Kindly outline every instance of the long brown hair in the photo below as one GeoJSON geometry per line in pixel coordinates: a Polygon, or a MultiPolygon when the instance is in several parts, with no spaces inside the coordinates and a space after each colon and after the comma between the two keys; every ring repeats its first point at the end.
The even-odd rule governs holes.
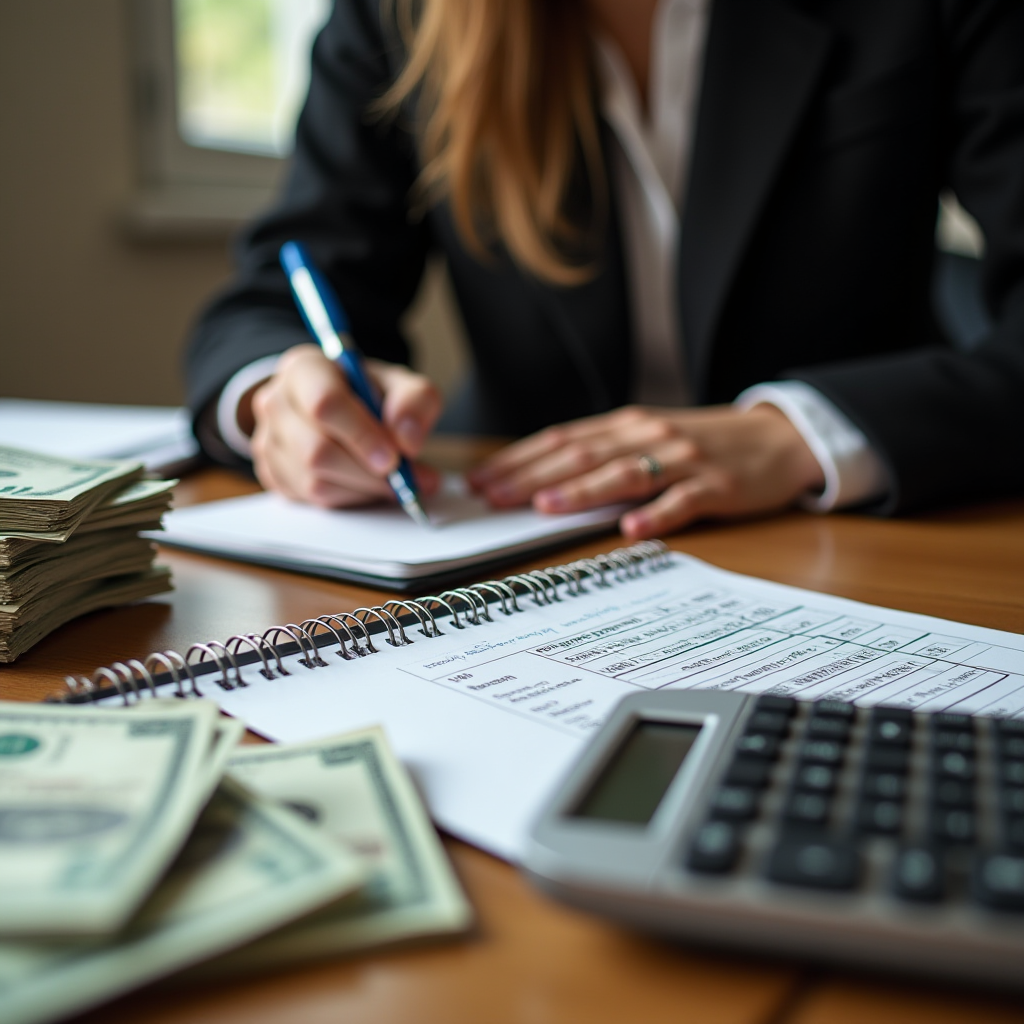
{"type": "Polygon", "coordinates": [[[601,214],[606,187],[594,101],[588,30],[582,0],[393,0],[394,13],[409,56],[403,70],[382,101],[379,109],[392,111],[418,91],[417,126],[423,166],[419,182],[420,197],[431,204],[447,198],[459,233],[469,250],[484,257],[491,242],[500,242],[520,266],[541,279],[564,286],[580,283],[593,273],[590,266],[566,255],[601,214]],[[580,226],[564,210],[567,192],[581,154],[593,197],[591,225],[580,226]]]}

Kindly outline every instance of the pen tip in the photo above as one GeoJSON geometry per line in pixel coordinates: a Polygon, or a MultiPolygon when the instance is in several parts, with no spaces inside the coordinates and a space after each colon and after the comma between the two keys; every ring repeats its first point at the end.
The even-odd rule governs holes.
{"type": "Polygon", "coordinates": [[[422,526],[432,528],[433,524],[426,512],[418,502],[414,500],[409,502],[404,505],[405,510],[415,522],[422,526]]]}

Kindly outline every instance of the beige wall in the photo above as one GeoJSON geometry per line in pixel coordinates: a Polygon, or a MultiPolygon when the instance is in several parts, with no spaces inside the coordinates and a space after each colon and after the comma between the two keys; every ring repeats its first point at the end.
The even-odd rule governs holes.
{"type": "MultiPolygon", "coordinates": [[[[118,226],[119,212],[128,204],[137,182],[132,120],[127,4],[120,0],[0,0],[0,396],[172,404],[183,400],[179,359],[189,324],[199,306],[229,272],[226,241],[133,242],[118,226]]],[[[410,320],[420,350],[430,349],[421,363],[447,390],[461,371],[459,327],[453,323],[450,298],[435,286],[422,296],[410,320]]]]}
{"type": "Polygon", "coordinates": [[[228,272],[225,243],[136,244],[118,229],[118,212],[129,201],[135,182],[126,9],[121,0],[4,0],[0,5],[0,198],[0,393],[7,395],[120,402],[175,403],[181,400],[179,361],[183,337],[196,308],[228,272]]]}

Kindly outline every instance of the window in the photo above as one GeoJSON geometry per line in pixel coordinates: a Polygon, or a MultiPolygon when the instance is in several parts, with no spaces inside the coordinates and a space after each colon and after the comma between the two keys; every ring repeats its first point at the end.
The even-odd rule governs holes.
{"type": "Polygon", "coordinates": [[[307,89],[311,40],[329,14],[329,0],[133,0],[133,32],[142,189],[129,211],[129,226],[144,234],[204,233],[223,234],[259,210],[269,200],[292,144],[295,120],[307,89]]]}

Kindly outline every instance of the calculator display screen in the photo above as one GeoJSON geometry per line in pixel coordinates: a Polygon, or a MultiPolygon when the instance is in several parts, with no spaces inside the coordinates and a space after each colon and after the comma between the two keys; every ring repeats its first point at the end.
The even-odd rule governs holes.
{"type": "Polygon", "coordinates": [[[638,824],[648,824],[699,734],[701,726],[669,722],[642,720],[636,723],[572,811],[570,817],[638,824]]]}

